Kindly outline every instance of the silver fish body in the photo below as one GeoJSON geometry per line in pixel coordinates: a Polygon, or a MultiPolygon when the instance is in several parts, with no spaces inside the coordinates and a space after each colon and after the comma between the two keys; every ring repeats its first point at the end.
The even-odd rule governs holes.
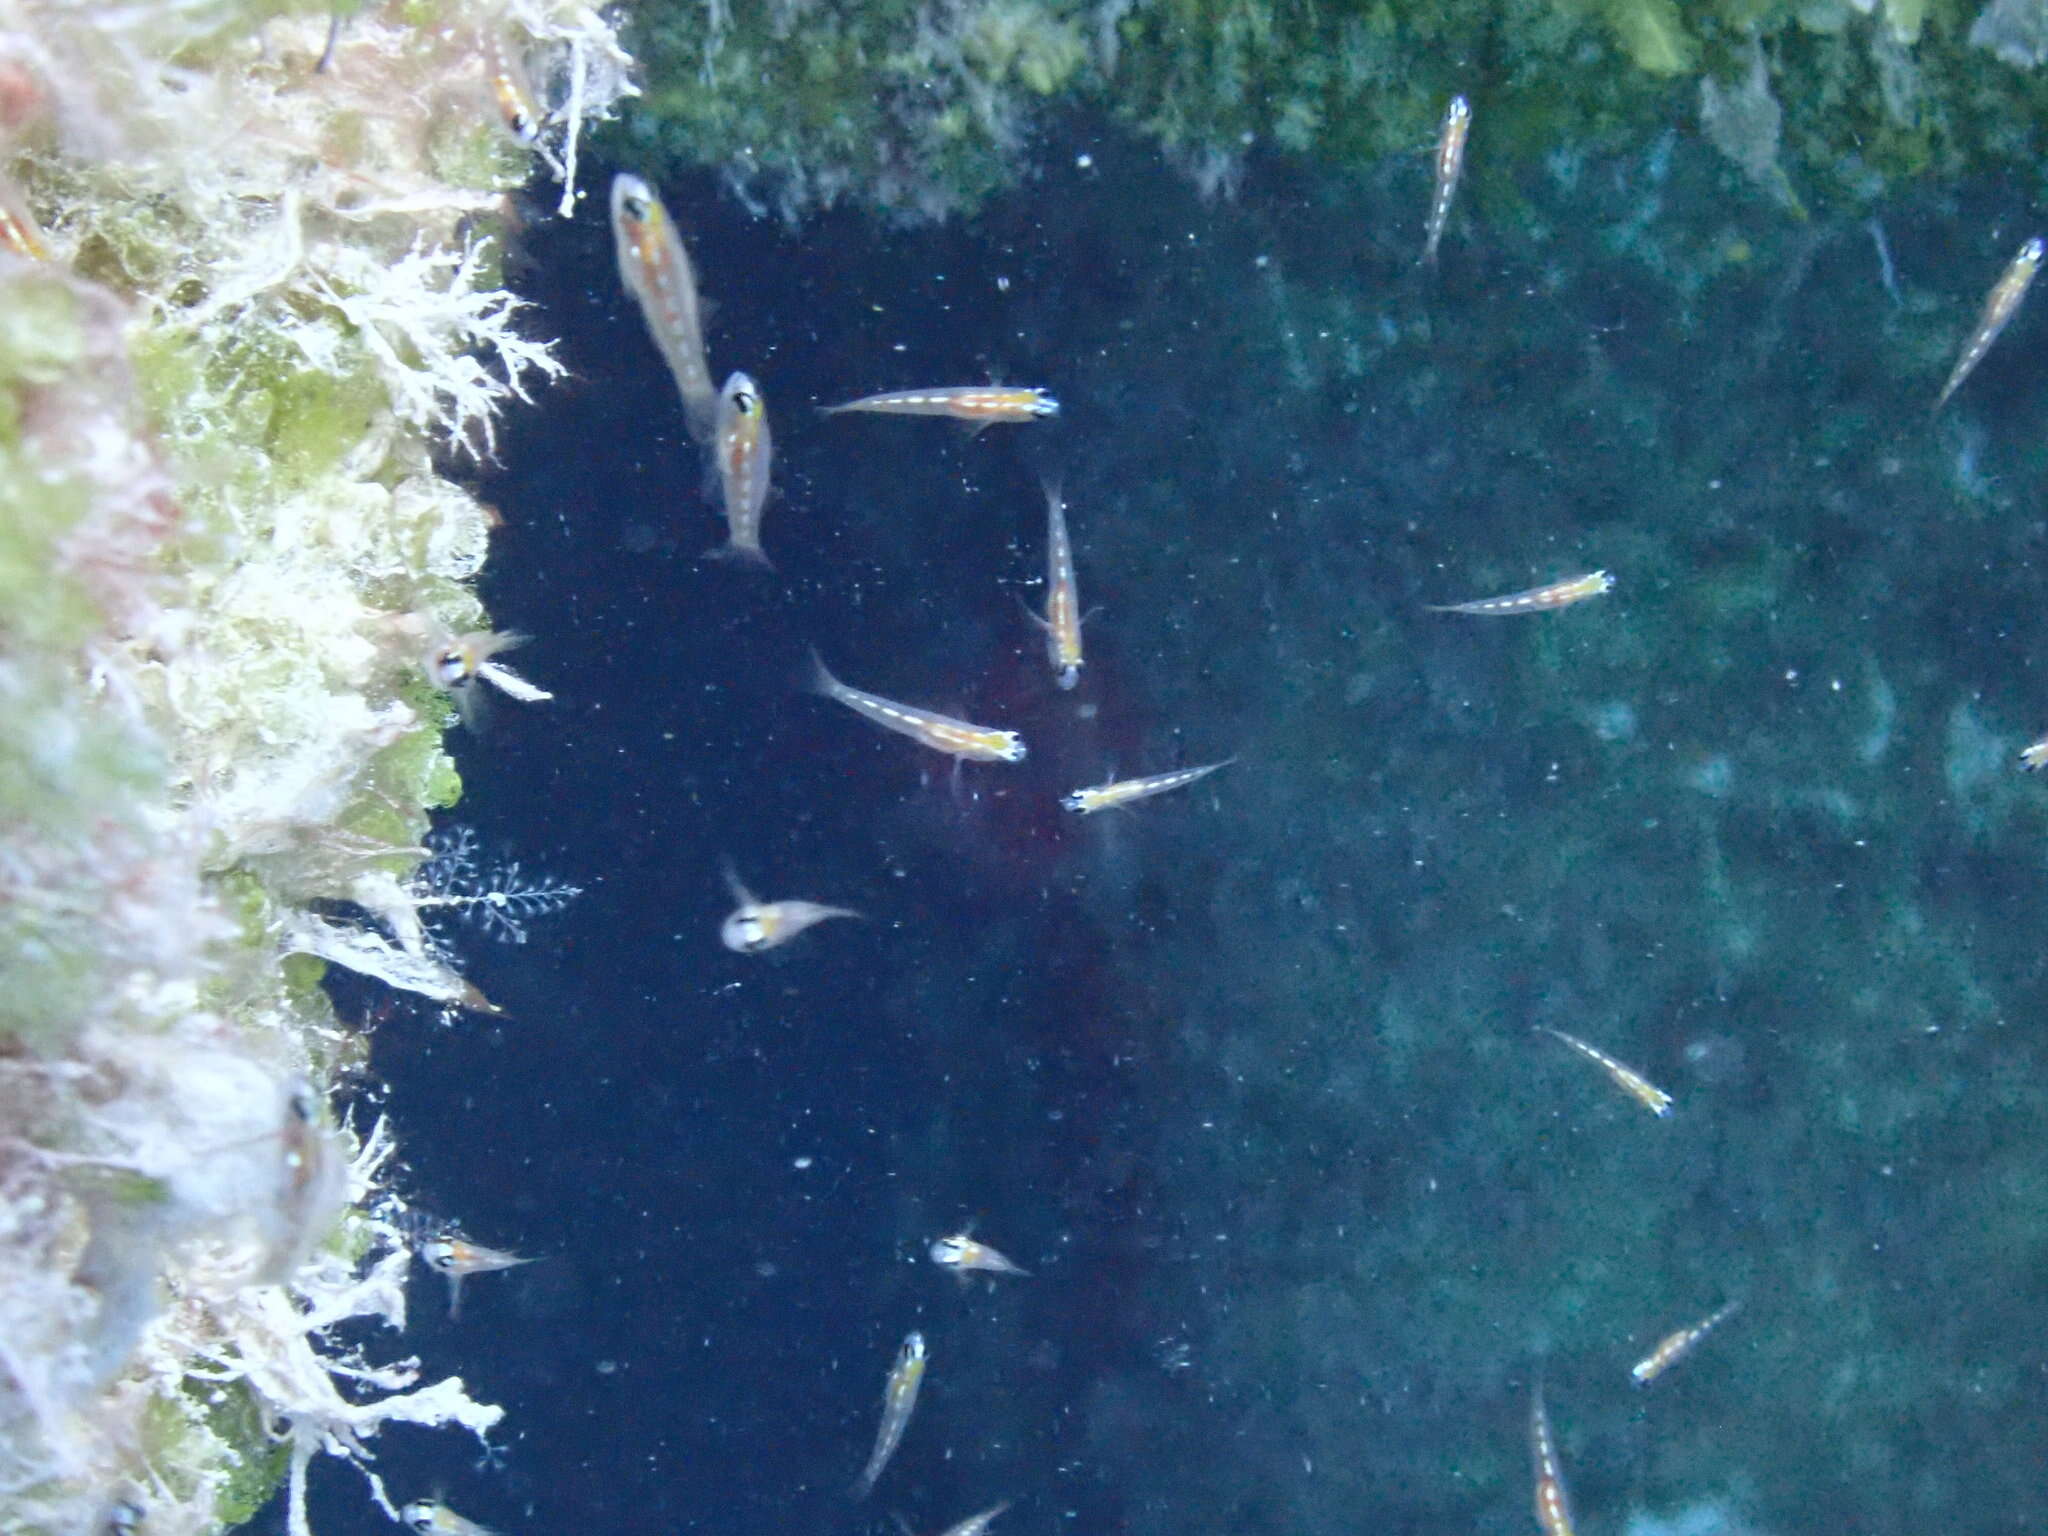
{"type": "Polygon", "coordinates": [[[913,1331],[905,1339],[892,1366],[885,1388],[884,1410],[871,1456],[852,1491],[855,1499],[866,1498],[900,1444],[914,1410],[928,1360],[925,1342],[921,1333],[913,1331]]]}
{"type": "Polygon", "coordinates": [[[725,876],[737,905],[721,924],[721,943],[736,953],[757,954],[782,945],[818,923],[835,918],[859,918],[861,914],[851,909],[803,900],[759,901],[729,867],[725,876]]]}
{"type": "Polygon", "coordinates": [[[738,371],[729,378],[719,396],[716,409],[715,452],[728,533],[727,543],[712,553],[718,556],[765,566],[770,564],[761,543],[761,522],[770,490],[773,448],[764,401],[752,378],[738,371]]]}
{"type": "Polygon", "coordinates": [[[713,442],[718,396],[712,383],[703,337],[701,306],[694,270],[676,227],[661,200],[640,177],[622,173],[613,179],[610,204],[620,278],[639,306],[651,337],[669,367],[683,405],[686,426],[692,439],[708,448],[713,442]]]}
{"type": "Polygon", "coordinates": [[[932,749],[966,760],[1018,763],[1028,755],[1025,743],[1016,732],[977,725],[917,706],[902,703],[847,685],[832,675],[814,651],[812,655],[812,685],[815,692],[838,701],[882,727],[911,738],[932,749]]]}

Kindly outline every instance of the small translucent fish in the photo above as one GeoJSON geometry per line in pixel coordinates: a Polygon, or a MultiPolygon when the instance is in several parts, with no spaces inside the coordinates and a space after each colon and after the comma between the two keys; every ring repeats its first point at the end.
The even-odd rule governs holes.
{"type": "Polygon", "coordinates": [[[728,543],[711,552],[714,556],[740,560],[766,567],[770,564],[760,542],[762,515],[770,490],[772,442],[763,399],[750,376],[736,371],[727,381],[717,401],[715,433],[716,462],[728,531],[728,543]]]}
{"type": "Polygon", "coordinates": [[[1209,764],[1146,777],[1111,782],[1070,792],[1060,800],[1063,808],[1082,814],[1091,814],[1120,807],[1185,786],[1235,762],[1232,758],[1209,764]]]}
{"type": "Polygon", "coordinates": [[[1545,1406],[1540,1380],[1532,1390],[1530,1425],[1530,1441],[1534,1475],[1534,1509],[1539,1526],[1545,1536],[1575,1536],[1568,1498],[1555,1442],[1545,1406]]]}
{"type": "Polygon", "coordinates": [[[1059,403],[1044,389],[989,386],[950,386],[882,393],[823,408],[825,415],[850,412],[949,417],[979,428],[993,423],[1024,422],[1058,415],[1059,403]]]}
{"type": "Polygon", "coordinates": [[[533,147],[538,141],[544,115],[523,68],[501,35],[494,29],[486,27],[481,33],[480,48],[488,83],[501,118],[508,132],[522,146],[533,147]]]}
{"type": "Polygon", "coordinates": [[[1540,1031],[1552,1036],[1601,1067],[1615,1084],[1633,1097],[1659,1118],[1668,1117],[1672,1110],[1672,1096],[1653,1085],[1639,1073],[1592,1045],[1574,1036],[1547,1026],[1536,1026],[1540,1031]]]}
{"type": "Polygon", "coordinates": [[[1692,1351],[1704,1337],[1737,1311],[1741,1303],[1732,1300],[1699,1322],[1671,1333],[1660,1341],[1649,1354],[1632,1367],[1630,1374],[1635,1384],[1644,1385],[1654,1380],[1692,1351]]]}
{"type": "Polygon", "coordinates": [[[429,1238],[418,1249],[421,1258],[430,1267],[448,1278],[450,1286],[450,1318],[458,1316],[462,1283],[469,1275],[499,1271],[532,1263],[533,1259],[485,1247],[451,1231],[429,1238]]]}
{"type": "Polygon", "coordinates": [[[1025,1276],[1030,1273],[998,1251],[973,1239],[966,1231],[934,1240],[929,1249],[931,1260],[952,1272],[964,1283],[969,1272],[1025,1276]]]}
{"type": "Polygon", "coordinates": [[[765,903],[757,900],[729,866],[724,873],[737,906],[721,925],[721,942],[736,953],[755,954],[780,946],[815,924],[833,918],[858,918],[862,914],[849,909],[801,900],[788,900],[765,903]]]}
{"type": "Polygon", "coordinates": [[[1496,597],[1446,605],[1428,605],[1429,611],[1494,616],[1516,615],[1549,611],[1571,605],[1608,592],[1614,585],[1614,579],[1607,571],[1601,570],[1546,585],[1496,597]]]}
{"type": "Polygon", "coordinates": [[[2048,765],[2048,735],[2024,748],[2020,756],[2021,766],[2030,771],[2038,770],[2048,765]]]}
{"type": "Polygon", "coordinates": [[[966,1519],[945,1530],[941,1536],[984,1536],[992,1522],[1011,1507],[1011,1501],[1005,1500],[966,1519]]]}
{"type": "Polygon", "coordinates": [[[913,1331],[906,1337],[892,1366],[885,1388],[884,1409],[873,1451],[852,1492],[855,1499],[866,1498],[900,1444],[914,1409],[927,1364],[926,1344],[921,1333],[913,1331]]]}
{"type": "Polygon", "coordinates": [[[1973,371],[2010,321],[2035,277],[2044,255],[2044,242],[2039,236],[2027,240],[1987,296],[1977,325],[1961,352],[1947,381],[1930,409],[1930,413],[1938,412],[1973,371]]]}
{"type": "Polygon", "coordinates": [[[349,1153],[327,1123],[321,1098],[310,1082],[298,1076],[285,1085],[281,1141],[283,1173],[274,1210],[266,1213],[264,1256],[255,1276],[258,1284],[282,1284],[306,1262],[348,1204],[349,1153]]]}
{"type": "Polygon", "coordinates": [[[1049,660],[1060,689],[1074,689],[1084,662],[1081,615],[1072,548],[1064,513],[1063,499],[1059,485],[1050,481],[1044,486],[1048,509],[1048,563],[1046,615],[1031,615],[1046,633],[1049,660]]]}
{"type": "Polygon", "coordinates": [[[703,337],[700,302],[694,270],[676,227],[663,204],[643,180],[627,173],[615,176],[611,191],[611,219],[621,280],[639,306],[651,336],[674,378],[684,409],[686,426],[692,439],[707,448],[714,443],[719,397],[712,383],[703,337]]]}
{"type": "Polygon", "coordinates": [[[47,243],[23,196],[11,180],[0,176],[0,248],[26,259],[41,261],[49,259],[47,243]]]}
{"type": "Polygon", "coordinates": [[[498,1536],[494,1531],[459,1514],[438,1500],[417,1500],[404,1505],[400,1512],[400,1520],[419,1536],[498,1536]]]}
{"type": "Polygon", "coordinates": [[[834,677],[814,650],[811,656],[813,690],[841,703],[884,728],[903,734],[937,751],[966,760],[1018,763],[1028,755],[1025,743],[1016,732],[976,725],[912,705],[895,702],[850,686],[834,677]]]}
{"type": "Polygon", "coordinates": [[[1435,172],[1433,196],[1427,226],[1425,246],[1419,263],[1423,265],[1434,265],[1460,179],[1471,120],[1470,106],[1461,94],[1451,100],[1442,124],[1434,160],[1435,172]]]}
{"type": "Polygon", "coordinates": [[[478,708],[474,685],[480,680],[519,702],[546,702],[555,697],[494,659],[499,654],[527,643],[528,637],[514,632],[476,632],[450,637],[444,634],[431,645],[423,662],[428,680],[453,696],[465,723],[475,726],[478,708]]]}

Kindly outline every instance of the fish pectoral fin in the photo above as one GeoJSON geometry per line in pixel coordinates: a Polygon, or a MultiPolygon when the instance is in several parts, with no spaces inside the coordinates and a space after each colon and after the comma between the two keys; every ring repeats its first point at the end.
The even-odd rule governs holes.
{"type": "Polygon", "coordinates": [[[738,876],[734,865],[729,857],[721,857],[721,871],[732,897],[738,905],[745,907],[759,906],[757,898],[745,886],[738,876]]]}
{"type": "Polygon", "coordinates": [[[1052,626],[1050,621],[1030,608],[1021,595],[1013,592],[1012,595],[1025,616],[1040,629],[1047,632],[1051,632],[1052,626]]]}

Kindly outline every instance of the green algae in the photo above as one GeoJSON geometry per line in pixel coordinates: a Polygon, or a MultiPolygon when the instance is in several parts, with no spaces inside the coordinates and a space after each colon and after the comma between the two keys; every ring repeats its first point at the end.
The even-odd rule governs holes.
{"type": "Polygon", "coordinates": [[[1697,66],[1698,46],[1687,32],[1674,0],[1610,0],[1603,13],[1619,44],[1635,67],[1652,76],[1677,76],[1691,73],[1697,66]]]}
{"type": "Polygon", "coordinates": [[[1463,92],[1474,104],[1473,157],[1508,178],[1542,156],[1625,135],[1642,137],[1697,109],[1700,79],[1732,80],[1753,48],[1764,49],[1770,90],[1787,112],[1782,166],[1766,190],[1788,215],[1805,218],[1812,188],[1822,210],[1865,207],[1898,183],[2034,163],[2031,125],[2048,116],[2048,84],[1968,42],[1974,11],[1946,0],[1890,0],[1873,16],[1839,1],[1513,0],[1504,7],[1371,1],[1329,8],[1294,0],[1176,0],[1106,11],[1065,0],[973,0],[939,14],[904,4],[832,0],[805,9],[800,27],[778,8],[715,10],[709,31],[701,7],[664,3],[636,13],[636,46],[648,63],[649,91],[609,147],[650,174],[709,166],[789,214],[848,198],[902,217],[936,217],[972,208],[1031,169],[1032,137],[1056,106],[1111,116],[1170,153],[1208,188],[1227,184],[1247,152],[1263,147],[1362,170],[1428,145],[1450,95],[1463,92]]]}

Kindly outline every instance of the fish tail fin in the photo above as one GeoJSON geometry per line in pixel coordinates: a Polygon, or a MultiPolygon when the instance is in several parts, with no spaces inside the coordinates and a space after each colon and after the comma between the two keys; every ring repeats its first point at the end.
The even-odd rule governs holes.
{"type": "Polygon", "coordinates": [[[763,571],[773,574],[776,567],[759,545],[744,545],[730,541],[705,551],[701,558],[729,563],[763,571]]]}
{"type": "Polygon", "coordinates": [[[841,686],[838,679],[830,671],[817,648],[813,645],[809,648],[805,676],[805,686],[808,691],[827,697],[835,696],[837,689],[841,686]]]}

